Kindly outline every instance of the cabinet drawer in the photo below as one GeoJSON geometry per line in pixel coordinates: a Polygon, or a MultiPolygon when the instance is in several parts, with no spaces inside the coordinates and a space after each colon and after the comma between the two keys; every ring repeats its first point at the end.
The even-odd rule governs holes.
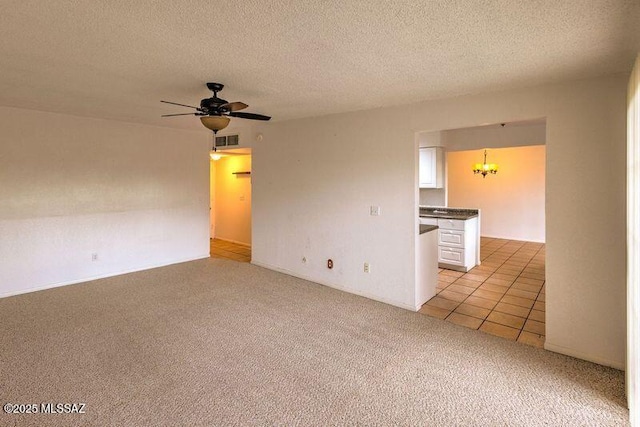
{"type": "Polygon", "coordinates": [[[438,258],[439,256],[438,262],[443,263],[464,266],[464,249],[453,248],[445,247],[438,247],[438,258]]]}
{"type": "Polygon", "coordinates": [[[439,228],[444,229],[464,230],[465,226],[465,221],[463,220],[446,219],[442,218],[438,218],[438,224],[439,228]]]}
{"type": "Polygon", "coordinates": [[[439,237],[438,246],[444,246],[460,248],[464,248],[464,231],[458,230],[439,229],[439,237]]]}

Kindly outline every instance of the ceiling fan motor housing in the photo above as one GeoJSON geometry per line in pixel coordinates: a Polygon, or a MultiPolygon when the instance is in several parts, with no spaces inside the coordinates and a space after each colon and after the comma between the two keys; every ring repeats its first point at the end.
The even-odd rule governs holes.
{"type": "Polygon", "coordinates": [[[201,108],[209,111],[210,112],[217,110],[219,106],[229,103],[225,100],[217,97],[212,97],[210,98],[206,98],[201,100],[200,105],[201,108]]]}

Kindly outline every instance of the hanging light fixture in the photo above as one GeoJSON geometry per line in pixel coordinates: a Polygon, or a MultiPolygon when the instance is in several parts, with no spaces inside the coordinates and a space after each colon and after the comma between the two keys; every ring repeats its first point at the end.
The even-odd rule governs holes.
{"type": "Polygon", "coordinates": [[[214,135],[218,131],[223,129],[227,127],[230,121],[228,117],[220,115],[209,115],[205,116],[201,116],[200,119],[203,125],[214,132],[214,135]]]}
{"type": "Polygon", "coordinates": [[[487,174],[491,173],[492,174],[496,174],[498,170],[498,165],[494,163],[488,164],[486,159],[487,157],[487,151],[485,148],[484,153],[484,161],[482,164],[478,163],[474,164],[473,170],[474,174],[481,174],[484,178],[487,174]]]}
{"type": "Polygon", "coordinates": [[[217,152],[216,142],[216,138],[215,136],[219,130],[221,130],[227,127],[230,121],[229,117],[221,116],[212,116],[205,116],[199,117],[203,125],[214,132],[213,145],[212,149],[210,153],[210,158],[215,161],[220,160],[223,156],[217,152]]]}

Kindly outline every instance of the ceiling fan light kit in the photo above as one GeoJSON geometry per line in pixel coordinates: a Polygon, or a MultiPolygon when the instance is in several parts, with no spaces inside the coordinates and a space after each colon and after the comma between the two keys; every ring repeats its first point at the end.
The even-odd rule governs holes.
{"type": "Polygon", "coordinates": [[[217,97],[217,93],[223,89],[224,85],[220,83],[207,83],[207,88],[213,92],[213,97],[202,99],[199,107],[167,101],[160,101],[164,103],[195,109],[196,111],[192,113],[184,113],[161,115],[164,117],[191,115],[199,116],[203,125],[215,133],[227,127],[230,121],[230,117],[234,117],[253,120],[269,121],[271,117],[263,115],[251,113],[237,112],[248,107],[248,105],[242,102],[234,102],[230,103],[226,100],[217,97]]]}
{"type": "Polygon", "coordinates": [[[223,116],[201,116],[200,119],[203,125],[207,128],[213,131],[214,133],[227,127],[230,121],[229,117],[223,116]]]}

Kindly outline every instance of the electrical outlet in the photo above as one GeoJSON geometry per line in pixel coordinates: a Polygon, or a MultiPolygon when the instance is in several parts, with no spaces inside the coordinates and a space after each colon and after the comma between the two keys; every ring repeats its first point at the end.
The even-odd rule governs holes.
{"type": "Polygon", "coordinates": [[[370,264],[367,262],[365,262],[364,265],[364,273],[370,273],[370,264]]]}
{"type": "Polygon", "coordinates": [[[379,216],[380,214],[380,206],[372,206],[374,205],[370,206],[370,215],[373,216],[379,216]]]}
{"type": "Polygon", "coordinates": [[[98,254],[96,253],[92,253],[91,256],[91,260],[94,261],[98,261],[98,254]]]}
{"type": "Polygon", "coordinates": [[[328,259],[327,262],[327,267],[328,269],[332,269],[334,264],[332,259],[328,259]]]}

